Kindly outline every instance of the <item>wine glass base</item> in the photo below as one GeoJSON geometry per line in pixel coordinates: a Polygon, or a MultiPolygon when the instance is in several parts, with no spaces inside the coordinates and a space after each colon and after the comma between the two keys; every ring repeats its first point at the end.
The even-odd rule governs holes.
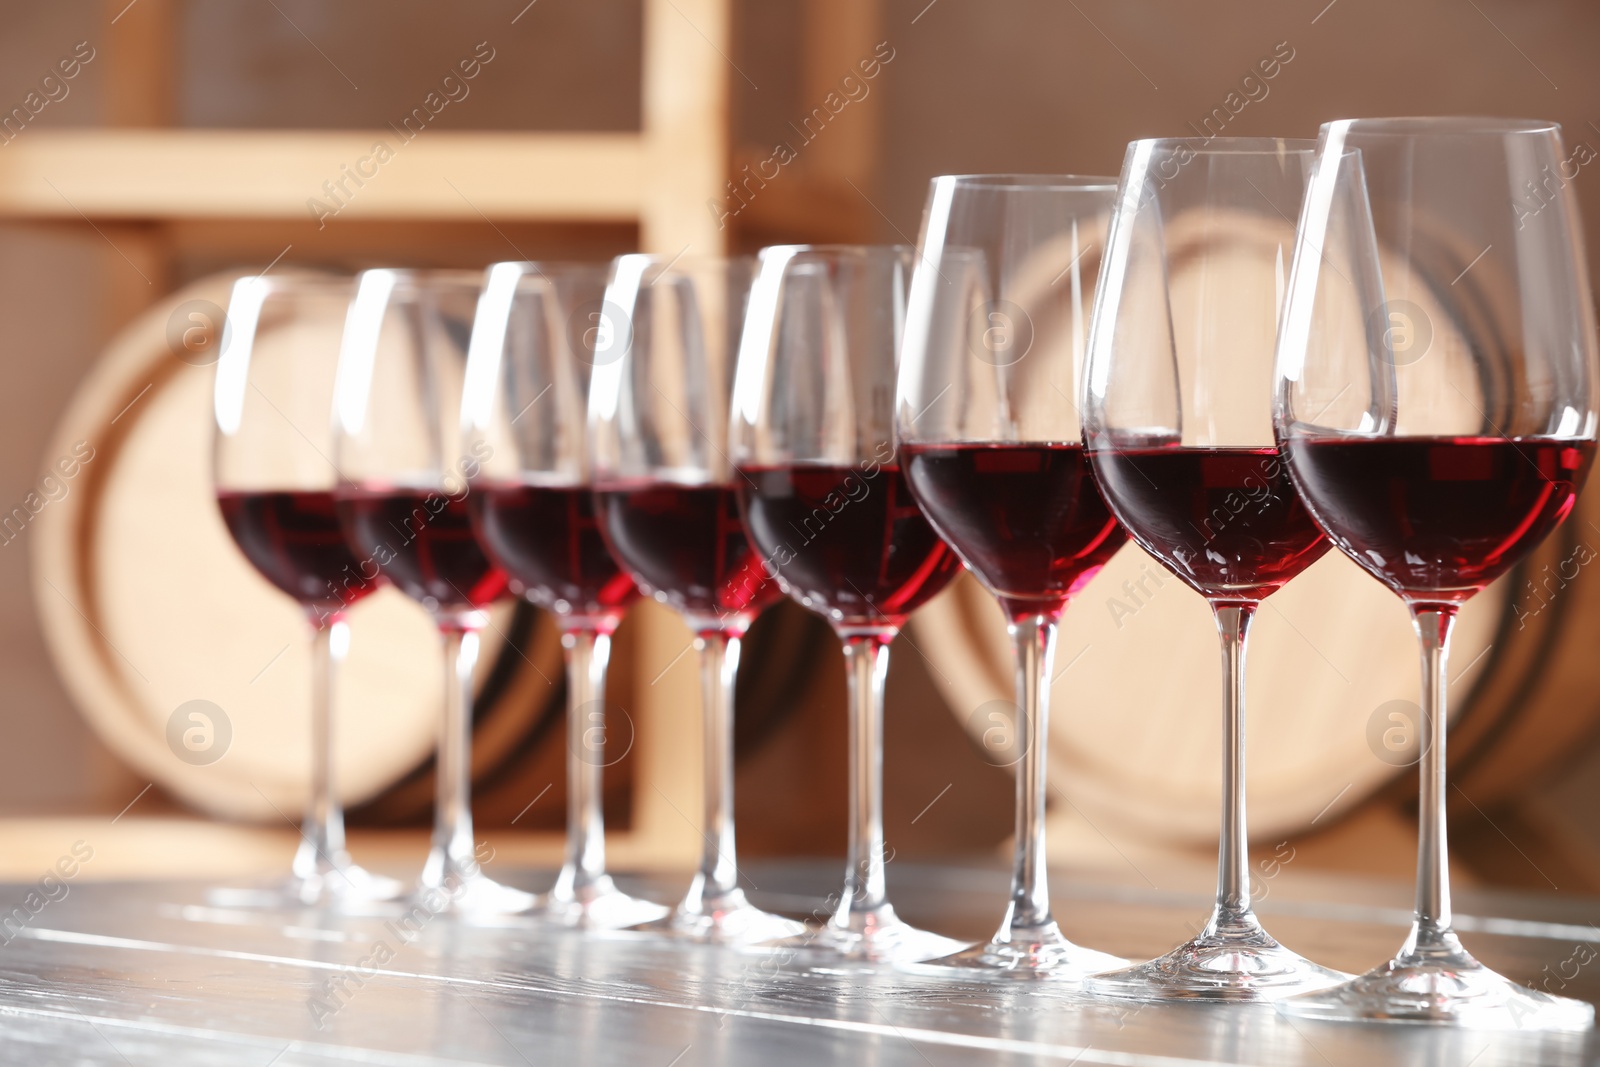
{"type": "Polygon", "coordinates": [[[366,906],[396,900],[404,894],[404,887],[401,881],[372,873],[352,863],[346,862],[305,875],[294,875],[271,884],[253,887],[220,887],[209,890],[205,896],[207,904],[215,907],[260,910],[294,910],[317,907],[338,910],[359,910],[366,906]]]}
{"type": "Polygon", "coordinates": [[[1142,1000],[1264,1001],[1320,989],[1346,981],[1351,976],[1314,963],[1280,945],[1250,917],[1219,926],[1215,923],[1199,936],[1163,956],[1135,966],[1088,977],[1083,984],[1089,992],[1108,997],[1142,1000]]]}
{"type": "Polygon", "coordinates": [[[1542,992],[1517,984],[1479,963],[1463,949],[1446,953],[1410,952],[1380,967],[1335,986],[1280,1000],[1274,1005],[1281,1014],[1295,1018],[1332,1021],[1407,1022],[1480,1029],[1536,1031],[1585,1031],[1594,1025],[1594,1010],[1591,1004],[1542,992]]]}
{"type": "Polygon", "coordinates": [[[983,981],[1004,980],[1079,983],[1089,975],[1128,965],[1126,959],[1076,945],[1063,936],[1052,921],[1046,926],[1031,930],[1012,929],[1008,940],[993,940],[946,956],[924,961],[899,964],[897,969],[920,976],[983,981]]]}
{"type": "Polygon", "coordinates": [[[783,955],[786,962],[815,973],[840,974],[872,972],[888,966],[895,966],[947,956],[967,948],[970,944],[914,927],[898,918],[891,905],[885,904],[874,910],[851,912],[847,926],[835,920],[817,929],[757,946],[783,955]]]}
{"type": "Polygon", "coordinates": [[[578,889],[563,886],[558,882],[557,888],[536,898],[533,910],[540,920],[570,928],[605,930],[618,930],[639,926],[666,917],[671,911],[666,906],[627,894],[616,888],[608,875],[591,884],[578,889]]]}
{"type": "Polygon", "coordinates": [[[497,882],[482,874],[466,876],[457,875],[440,884],[421,884],[411,896],[411,900],[433,912],[462,916],[485,915],[518,915],[532,911],[537,903],[536,895],[497,882]]]}
{"type": "Polygon", "coordinates": [[[749,945],[802,935],[807,931],[804,923],[765,911],[748,902],[742,890],[737,889],[711,901],[683,902],[669,916],[642,924],[634,929],[679,939],[704,943],[749,945]]]}

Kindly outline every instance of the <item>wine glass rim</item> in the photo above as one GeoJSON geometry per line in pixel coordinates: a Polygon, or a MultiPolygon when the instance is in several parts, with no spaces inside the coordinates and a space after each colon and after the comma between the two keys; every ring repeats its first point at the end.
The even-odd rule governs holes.
{"type": "Polygon", "coordinates": [[[269,274],[241,274],[235,281],[249,280],[266,292],[325,293],[338,296],[345,290],[353,290],[357,276],[352,273],[319,269],[312,267],[292,267],[269,274]]]}
{"type": "Polygon", "coordinates": [[[1363,135],[1415,136],[1426,135],[1499,135],[1560,133],[1560,123],[1547,120],[1509,117],[1447,115],[1443,116],[1402,116],[1375,118],[1341,119],[1323,124],[1320,129],[1323,136],[1338,126],[1348,132],[1363,135]]]}
{"type": "Polygon", "coordinates": [[[617,255],[611,262],[613,266],[618,262],[625,260],[644,264],[648,268],[665,268],[681,266],[708,268],[739,266],[755,266],[757,256],[745,254],[683,254],[671,255],[656,253],[634,252],[617,255]]]}
{"type": "Polygon", "coordinates": [[[876,255],[906,255],[915,253],[915,247],[908,244],[872,244],[819,243],[815,244],[781,244],[762,247],[761,253],[765,254],[772,250],[783,250],[796,256],[817,255],[832,257],[850,257],[863,258],[876,255]]]}
{"type": "Polygon", "coordinates": [[[1007,173],[974,173],[941,175],[934,178],[932,182],[999,189],[1032,190],[1085,191],[1116,190],[1117,178],[1113,176],[1095,175],[1032,173],[1011,172],[1007,173]]]}
{"type": "Polygon", "coordinates": [[[476,291],[482,288],[485,275],[482,271],[454,268],[412,268],[379,267],[361,271],[357,281],[370,275],[385,274],[392,275],[397,283],[413,288],[443,289],[448,288],[466,288],[476,291]]]}
{"type": "Polygon", "coordinates": [[[1148,146],[1152,150],[1186,148],[1195,155],[1253,155],[1314,154],[1317,142],[1314,138],[1256,137],[1219,137],[1198,139],[1190,137],[1146,138],[1129,141],[1129,148],[1148,146]]]}
{"type": "Polygon", "coordinates": [[[480,279],[497,270],[514,268],[523,274],[557,274],[562,275],[585,274],[604,274],[609,268],[612,261],[556,260],[509,260],[492,263],[481,272],[473,272],[480,279]]]}

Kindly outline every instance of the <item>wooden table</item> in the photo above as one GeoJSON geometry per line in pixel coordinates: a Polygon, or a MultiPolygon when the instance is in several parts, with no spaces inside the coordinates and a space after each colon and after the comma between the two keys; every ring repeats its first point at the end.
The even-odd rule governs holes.
{"type": "MultiPolygon", "coordinates": [[[[358,917],[221,908],[198,882],[66,882],[67,894],[27,915],[31,885],[0,885],[0,908],[22,907],[28,919],[0,930],[0,1064],[456,1065],[564,1064],[687,1067],[702,1064],[857,1064],[947,1067],[971,1063],[1047,1063],[1177,1067],[1186,1064],[1469,1065],[1592,1062],[1600,1046],[1591,1036],[1463,1032],[1413,1026],[1316,1024],[1282,1019],[1269,1006],[1135,1005],[1011,984],[983,986],[901,976],[804,974],[761,955],[669,943],[636,933],[585,935],[513,920],[496,925],[466,925],[446,917],[401,923],[398,913],[358,917]]],[[[1574,947],[1600,942],[1600,902],[1588,898],[1478,894],[1459,900],[1462,935],[1483,960],[1524,981],[1570,972],[1574,947]]],[[[1398,945],[1406,918],[1403,888],[1349,881],[1331,901],[1274,892],[1260,907],[1277,937],[1322,962],[1352,970],[1376,964],[1398,945]]],[[[1170,946],[1207,913],[1203,894],[1077,880],[1056,883],[1055,908],[1070,936],[1126,956],[1150,956],[1170,946]]],[[[904,916],[957,935],[986,936],[1004,903],[1003,870],[916,866],[891,864],[891,890],[904,916]]],[[[818,908],[840,874],[833,863],[748,864],[758,903],[801,915],[818,908]]],[[[1600,965],[1579,966],[1565,993],[1600,1000],[1600,965]]],[[[683,887],[680,878],[623,879],[629,888],[669,900],[683,887]]],[[[542,888],[550,872],[528,872],[519,883],[542,888]]]]}

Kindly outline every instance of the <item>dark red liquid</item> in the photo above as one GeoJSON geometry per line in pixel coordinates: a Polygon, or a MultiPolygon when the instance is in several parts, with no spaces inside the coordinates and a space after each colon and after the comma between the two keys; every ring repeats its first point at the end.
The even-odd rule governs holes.
{"type": "Polygon", "coordinates": [[[839,624],[899,626],[910,613],[944,588],[962,566],[959,559],[934,531],[915,504],[899,467],[798,465],[786,467],[746,468],[738,488],[742,515],[752,540],[765,559],[773,562],[784,590],[805,606],[839,624]]]}
{"type": "Polygon", "coordinates": [[[1596,451],[1594,441],[1481,437],[1433,438],[1306,438],[1293,442],[1288,452],[1295,480],[1329,536],[1355,561],[1405,598],[1421,601],[1462,602],[1516,564],[1568,515],[1596,451]]]}
{"type": "Polygon", "coordinates": [[[739,516],[736,492],[732,487],[653,484],[606,489],[596,494],[603,535],[612,553],[648,591],[656,592],[699,627],[744,629],[758,611],[779,597],[782,591],[768,576],[760,558],[751,549],[739,516]]]}
{"type": "Polygon", "coordinates": [[[516,589],[555,614],[591,617],[614,624],[639,593],[629,575],[622,571],[603,543],[591,487],[548,487],[519,484],[486,484],[472,488],[474,527],[484,547],[511,578],[516,589]]]}
{"type": "Polygon", "coordinates": [[[341,529],[332,490],[224,491],[218,493],[219,508],[232,537],[256,569],[274,585],[322,618],[330,618],[378,587],[378,572],[370,566],[363,572],[341,529]]]}
{"type": "Polygon", "coordinates": [[[347,539],[369,571],[374,563],[385,578],[438,615],[462,612],[485,606],[503,593],[507,585],[506,575],[489,561],[473,537],[466,499],[448,496],[438,491],[408,488],[380,489],[341,489],[338,499],[339,517],[347,539]]]}
{"type": "Polygon", "coordinates": [[[1057,615],[1071,596],[1088,583],[1125,541],[1127,535],[1112,516],[1096,484],[1082,444],[952,444],[903,446],[907,475],[912,492],[939,532],[997,597],[1012,619],[1038,614],[1057,615]]]}
{"type": "Polygon", "coordinates": [[[1292,485],[1286,463],[1273,447],[1195,448],[1161,446],[1093,452],[1092,462],[1099,483],[1131,535],[1179,577],[1209,599],[1252,601],[1267,597],[1321,556],[1329,546],[1292,485]]]}

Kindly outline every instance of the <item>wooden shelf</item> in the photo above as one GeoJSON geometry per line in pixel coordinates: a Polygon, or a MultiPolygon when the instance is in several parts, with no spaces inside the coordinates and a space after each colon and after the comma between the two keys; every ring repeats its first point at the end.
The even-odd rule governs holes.
{"type": "Polygon", "coordinates": [[[454,219],[630,221],[639,219],[646,209],[644,138],[634,133],[468,133],[424,131],[408,142],[392,130],[339,131],[97,130],[75,131],[32,130],[0,149],[0,216],[41,219],[313,219],[317,215],[307,201],[318,200],[339,219],[441,220],[454,219]],[[380,141],[392,149],[392,159],[379,163],[373,149],[380,141]],[[323,187],[325,182],[343,183],[337,200],[323,187]]]}
{"type": "MultiPolygon", "coordinates": [[[[417,255],[418,228],[499,230],[484,258],[521,256],[512,223],[579,228],[608,224],[597,240],[607,249],[621,236],[643,250],[671,256],[721,254],[730,238],[706,206],[727,195],[733,0],[643,0],[642,132],[536,133],[421,131],[411,140],[391,129],[330,131],[172,130],[182,4],[176,0],[101,0],[108,128],[60,130],[30,126],[0,149],[0,222],[22,220],[100,230],[108,267],[102,300],[108,322],[127,322],[173,287],[175,252],[198,250],[218,268],[258,269],[296,244],[285,265],[316,259],[331,248],[382,248],[382,257],[403,263],[417,255]],[[314,200],[338,211],[321,232],[314,200]],[[382,140],[394,157],[376,164],[372,147],[382,140]],[[338,204],[324,187],[344,183],[338,204]],[[393,229],[381,242],[371,231],[393,229]]],[[[609,835],[617,865],[689,866],[705,846],[693,814],[701,810],[699,680],[681,623],[658,605],[640,607],[638,657],[656,678],[631,710],[639,721],[636,796],[630,833],[609,835]]],[[[282,871],[295,839],[290,832],[134,824],[123,819],[98,871],[144,869],[198,873],[214,860],[232,870],[282,871]]],[[[858,0],[816,0],[808,40],[819,47],[806,97],[820,99],[876,40],[876,5],[858,0]]],[[[20,822],[0,825],[0,868],[26,872],[60,854],[53,842],[76,827],[20,822]]],[[[856,103],[855,121],[810,155],[808,166],[823,167],[834,151],[858,165],[875,138],[867,109],[856,103]]],[[[556,862],[562,846],[558,835],[507,837],[507,855],[556,862]]],[[[798,188],[774,194],[770,207],[785,219],[804,215],[798,188]]],[[[420,862],[423,837],[405,838],[409,863],[420,862]]],[[[159,313],[138,329],[164,330],[159,313]]],[[[830,167],[862,185],[859,170],[830,167]]]]}

